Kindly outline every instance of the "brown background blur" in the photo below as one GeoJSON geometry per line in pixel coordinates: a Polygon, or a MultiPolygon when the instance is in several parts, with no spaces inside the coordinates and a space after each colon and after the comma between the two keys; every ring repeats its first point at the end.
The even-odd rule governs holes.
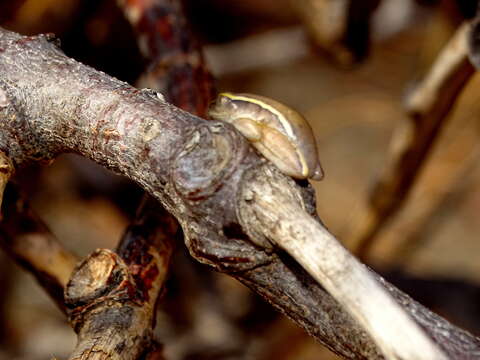
{"type": "MultiPolygon", "coordinates": [[[[365,209],[369,191],[376,177],[387,163],[390,139],[393,129],[407,119],[401,105],[406,92],[424,72],[464,17],[472,14],[468,6],[459,7],[454,1],[428,1],[384,0],[371,17],[369,52],[362,62],[348,66],[335,64],[325,53],[313,47],[288,0],[189,0],[186,5],[195,33],[205,44],[205,55],[217,80],[218,90],[256,93],[277,99],[301,111],[313,127],[326,177],[322,182],[315,183],[319,214],[331,231],[349,247],[355,222],[365,209]]],[[[480,271],[479,215],[480,211],[480,175],[478,137],[480,105],[475,96],[480,89],[480,77],[476,76],[469,84],[457,103],[407,205],[379,236],[369,257],[368,263],[414,297],[453,322],[480,335],[479,299],[480,271]]],[[[313,359],[333,359],[332,355],[284,317],[278,315],[241,285],[227,277],[212,274],[206,267],[190,263],[182,247],[178,254],[177,269],[172,276],[159,322],[174,324],[159,330],[168,359],[313,359]],[[189,294],[193,300],[182,300],[189,314],[176,314],[171,304],[189,294]],[[195,287],[195,268],[207,274],[200,278],[208,285],[195,287]]],[[[135,186],[78,157],[61,156],[52,166],[23,169],[17,178],[31,197],[35,208],[64,245],[83,256],[98,247],[114,247],[133,214],[142,192],[135,186]]],[[[133,33],[114,1],[46,0],[0,2],[1,25],[26,35],[52,31],[57,34],[67,55],[133,84],[147,63],[139,54],[133,33]]],[[[0,339],[0,359],[29,359],[66,358],[76,338],[62,315],[31,278],[0,253],[1,308],[0,339]]]]}

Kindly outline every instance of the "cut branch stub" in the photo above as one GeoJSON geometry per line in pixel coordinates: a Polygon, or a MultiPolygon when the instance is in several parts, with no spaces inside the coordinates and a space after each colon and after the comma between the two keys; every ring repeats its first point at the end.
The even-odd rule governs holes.
{"type": "Polygon", "coordinates": [[[79,331],[84,322],[82,315],[94,309],[106,301],[110,298],[118,300],[124,298],[128,298],[128,293],[131,293],[135,287],[133,279],[129,276],[127,265],[121,260],[117,254],[105,249],[99,249],[92,254],[77,266],[72,275],[70,280],[65,289],[65,301],[71,321],[76,331],[79,331]]]}
{"type": "Polygon", "coordinates": [[[69,319],[78,335],[78,343],[70,359],[109,359],[136,360],[140,358],[161,359],[161,350],[152,335],[155,322],[156,306],[169,266],[173,248],[173,238],[178,226],[157,202],[148,197],[141,206],[134,221],[127,229],[118,246],[117,254],[109,250],[97,250],[81,263],[75,270],[66,288],[65,295],[69,319]]]}
{"type": "Polygon", "coordinates": [[[89,256],[75,269],[65,291],[65,300],[70,322],[79,336],[77,345],[69,359],[108,359],[137,360],[141,354],[150,352],[154,343],[152,336],[156,303],[165,278],[172,248],[167,245],[158,252],[145,241],[140,240],[137,244],[129,235],[127,242],[123,248],[128,265],[120,256],[109,250],[99,249],[89,256]]]}

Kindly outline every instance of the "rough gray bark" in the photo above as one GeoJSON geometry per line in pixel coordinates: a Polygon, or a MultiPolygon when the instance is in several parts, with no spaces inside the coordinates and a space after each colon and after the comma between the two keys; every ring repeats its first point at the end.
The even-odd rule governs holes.
{"type": "MultiPolygon", "coordinates": [[[[249,185],[248,173],[260,171],[265,164],[228,124],[208,122],[182,111],[126,84],[67,58],[55,45],[49,36],[25,37],[0,29],[0,150],[5,152],[16,166],[38,161],[49,161],[62,152],[76,152],[134,180],[163,203],[179,221],[184,231],[187,247],[196,259],[230,273],[259,293],[336,353],[351,359],[382,358],[371,339],[342,308],[291,259],[275,252],[272,248],[258,246],[260,240],[247,236],[242,230],[242,224],[237,215],[237,202],[238,190],[249,185]]],[[[385,282],[385,287],[452,359],[471,359],[480,357],[480,340],[435,315],[385,282]]],[[[299,186],[308,210],[313,214],[314,208],[311,188],[306,183],[296,184],[292,180],[291,187],[299,186]]],[[[285,178],[272,167],[272,181],[285,178]]]]}
{"type": "Polygon", "coordinates": [[[175,231],[176,224],[172,224],[169,217],[166,221],[162,218],[164,211],[157,202],[146,200],[140,208],[135,220],[128,228],[121,240],[116,252],[105,249],[98,249],[77,265],[65,289],[65,302],[70,323],[78,335],[77,344],[69,359],[74,360],[132,360],[148,358],[147,354],[156,356],[151,358],[160,358],[161,352],[153,336],[157,303],[166,279],[174,244],[171,233],[175,231]]]}

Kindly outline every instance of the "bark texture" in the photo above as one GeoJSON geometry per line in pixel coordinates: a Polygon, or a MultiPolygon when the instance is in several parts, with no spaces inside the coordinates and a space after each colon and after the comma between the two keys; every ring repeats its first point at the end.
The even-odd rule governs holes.
{"type": "Polygon", "coordinates": [[[163,210],[154,204],[147,202],[133,224],[129,226],[119,245],[116,253],[106,249],[96,250],[76,267],[65,289],[65,301],[70,322],[78,335],[77,345],[69,359],[88,359],[135,360],[147,355],[160,356],[160,350],[153,337],[157,301],[166,278],[173,248],[173,244],[171,234],[175,232],[176,224],[165,221],[161,218],[163,210]]]}
{"type": "MultiPolygon", "coordinates": [[[[52,36],[25,37],[0,29],[0,98],[5,99],[0,104],[0,150],[4,151],[16,166],[38,161],[49,161],[62,152],[76,152],[134,180],[165,205],[181,224],[190,253],[198,260],[230,273],[259,293],[336,353],[351,359],[382,358],[370,338],[337,302],[288,257],[277,251],[256,233],[245,234],[245,220],[239,216],[238,195],[243,187],[255,186],[250,174],[268,170],[269,181],[278,184],[285,182],[285,177],[255,154],[241,136],[228,124],[207,122],[162,101],[147,91],[139,91],[124,83],[67,58],[56,46],[52,36]]],[[[435,315],[385,282],[386,288],[452,359],[466,359],[479,357],[480,341],[435,315]]],[[[126,266],[120,265],[114,255],[100,252],[90,258],[112,269],[108,276],[94,272],[96,265],[83,264],[77,271],[86,271],[97,276],[109,288],[115,270],[127,284],[133,280],[126,275],[126,266]]],[[[306,212],[313,214],[315,209],[312,190],[308,183],[289,181],[287,185],[301,194],[306,212]]],[[[90,293],[71,284],[69,292],[71,299],[81,299],[90,293]]]]}

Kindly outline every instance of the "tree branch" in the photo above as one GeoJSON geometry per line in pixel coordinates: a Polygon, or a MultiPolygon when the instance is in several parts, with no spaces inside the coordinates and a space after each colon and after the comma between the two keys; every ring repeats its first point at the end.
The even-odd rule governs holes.
{"type": "Polygon", "coordinates": [[[65,311],[63,295],[63,290],[78,259],[64,248],[51,233],[48,228],[30,207],[28,202],[15,185],[11,184],[6,185],[10,176],[13,172],[13,166],[4,153],[0,153],[0,199],[4,199],[2,206],[0,228],[0,246],[21,266],[31,273],[54,301],[61,310],[65,311]]]}
{"type": "Polygon", "coordinates": [[[54,301],[61,310],[65,311],[63,294],[64,288],[77,262],[78,258],[63,247],[43,222],[34,212],[25,198],[14,185],[9,185],[5,192],[5,199],[2,210],[2,220],[0,224],[0,246],[22,267],[31,273],[54,301]]]}
{"type": "Polygon", "coordinates": [[[454,35],[438,56],[428,72],[422,80],[408,95],[405,104],[405,109],[410,118],[395,130],[391,143],[389,164],[379,178],[371,194],[370,205],[370,211],[360,220],[352,241],[356,244],[358,254],[361,259],[365,259],[373,243],[375,237],[387,222],[400,209],[414,184],[415,180],[427,158],[457,98],[470,78],[474,73],[474,69],[467,56],[467,43],[470,25],[466,22],[459,27],[454,35]]]}
{"type": "Polygon", "coordinates": [[[138,82],[138,87],[152,88],[163,94],[168,102],[174,104],[184,110],[202,117],[206,116],[208,107],[213,97],[213,78],[206,66],[201,49],[188,24],[180,0],[127,1],[123,0],[116,1],[123,10],[128,20],[136,32],[138,45],[144,57],[148,59],[150,63],[146,71],[140,78],[138,82]]]}
{"type": "Polygon", "coordinates": [[[380,348],[387,359],[441,359],[445,357],[430,340],[390,296],[383,288],[379,287],[376,279],[372,277],[367,268],[350,255],[322,225],[312,217],[302,215],[301,201],[296,201],[295,197],[299,195],[289,190],[288,184],[279,184],[271,181],[267,170],[264,175],[253,175],[248,181],[249,186],[242,194],[246,210],[240,210],[241,219],[254,219],[260,223],[256,227],[251,220],[248,228],[261,229],[266,239],[271,239],[290,254],[335,298],[370,335],[380,348]]]}
{"type": "MultiPolygon", "coordinates": [[[[301,205],[298,217],[303,218],[314,212],[313,193],[307,183],[298,184],[282,175],[270,164],[259,158],[238,133],[227,124],[205,121],[161,101],[147,92],[140,91],[65,57],[55,46],[48,36],[24,37],[5,31],[0,31],[0,90],[5,93],[7,101],[0,109],[0,150],[7,151],[16,167],[31,161],[48,160],[63,152],[77,152],[134,180],[163,203],[181,224],[190,253],[198,260],[230,273],[256,290],[337,353],[349,358],[381,358],[376,345],[358,323],[358,314],[341,306],[288,259],[278,255],[272,242],[281,244],[278,238],[268,238],[240,212],[252,174],[268,174],[268,184],[274,189],[297,194],[294,198],[301,205]]],[[[400,304],[433,338],[440,336],[443,342],[438,344],[448,355],[477,351],[480,346],[477,339],[447,323],[416,303],[407,301],[400,304]]],[[[95,258],[125,274],[124,267],[109,255],[99,254],[95,258]]],[[[397,348],[412,346],[390,338],[388,343],[397,348]]],[[[432,354],[418,349],[417,359],[431,358],[432,354]]],[[[376,334],[371,334],[385,353],[390,354],[376,334]]],[[[318,265],[328,273],[327,264],[317,259],[318,265]]],[[[389,285],[383,284],[384,290],[398,296],[389,285]]],[[[348,267],[340,267],[347,274],[353,270],[348,267]]],[[[83,271],[91,268],[84,262],[83,271]]],[[[127,285],[132,282],[124,277],[127,285]]]]}
{"type": "Polygon", "coordinates": [[[117,253],[104,249],[97,250],[78,265],[65,289],[65,299],[70,321],[78,335],[78,343],[69,359],[110,359],[135,360],[151,352],[158,354],[158,346],[153,337],[157,302],[164,284],[173,248],[172,235],[176,230],[176,224],[169,221],[169,217],[163,218],[164,210],[157,204],[147,200],[133,224],[129,226],[118,247],[117,253]]]}

